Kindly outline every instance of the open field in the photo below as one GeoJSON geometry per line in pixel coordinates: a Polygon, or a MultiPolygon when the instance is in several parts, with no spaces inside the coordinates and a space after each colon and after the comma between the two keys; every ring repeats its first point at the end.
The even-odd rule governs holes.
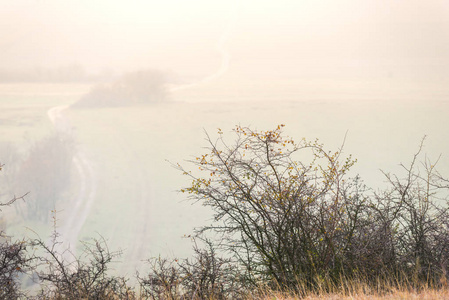
{"type": "Polygon", "coordinates": [[[0,106],[1,110],[0,125],[0,142],[5,143],[29,143],[38,140],[53,130],[53,126],[47,116],[47,112],[51,107],[70,104],[77,100],[79,96],[88,90],[88,86],[84,85],[68,85],[34,84],[2,84],[0,87],[0,106]]]}

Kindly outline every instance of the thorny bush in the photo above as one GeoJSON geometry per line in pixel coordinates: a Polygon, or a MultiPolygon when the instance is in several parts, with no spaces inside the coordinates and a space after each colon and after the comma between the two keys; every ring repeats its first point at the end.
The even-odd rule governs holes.
{"type": "Polygon", "coordinates": [[[243,293],[236,273],[230,260],[218,256],[215,248],[209,240],[204,240],[206,247],[205,249],[198,247],[196,239],[194,245],[194,256],[190,259],[185,259],[181,260],[175,259],[170,260],[166,258],[159,257],[148,260],[150,267],[150,272],[144,277],[138,276],[139,282],[145,298],[156,299],[223,299],[236,298],[243,293]]]}
{"type": "MultiPolygon", "coordinates": [[[[4,231],[0,229],[0,299],[15,299],[24,296],[24,294],[21,290],[20,283],[21,276],[32,269],[33,254],[29,252],[30,248],[28,243],[25,239],[14,241],[12,237],[6,235],[4,231]]],[[[20,197],[14,197],[5,203],[0,203],[0,208],[4,206],[9,206],[18,200],[22,200],[26,196],[24,195],[20,197]]],[[[4,165],[0,164],[0,171],[4,165]]]]}
{"type": "Polygon", "coordinates": [[[90,243],[84,242],[84,250],[80,257],[70,259],[70,252],[67,250],[61,253],[58,249],[56,240],[49,247],[42,239],[37,239],[33,243],[45,252],[36,258],[40,263],[37,269],[37,276],[40,282],[41,292],[41,298],[60,299],[135,299],[135,293],[127,284],[127,279],[109,274],[110,265],[116,257],[120,256],[120,252],[110,252],[104,239],[95,239],[90,243]]]}
{"type": "Polygon", "coordinates": [[[190,161],[194,167],[191,171],[178,164],[177,168],[192,179],[192,184],[180,191],[188,194],[191,199],[213,209],[215,221],[212,225],[198,229],[198,234],[212,233],[218,242],[220,250],[230,255],[245,275],[247,283],[258,284],[271,282],[273,287],[294,289],[298,282],[305,282],[311,288],[318,287],[323,279],[337,281],[343,277],[350,278],[363,275],[370,278],[401,276],[412,278],[416,281],[431,280],[437,281],[445,271],[449,256],[449,220],[447,200],[448,181],[442,178],[427,159],[419,169],[417,159],[421,146],[409,167],[404,167],[405,175],[404,179],[385,173],[392,187],[384,191],[373,192],[364,186],[358,176],[348,177],[348,172],[355,160],[342,157],[342,148],[335,152],[328,151],[316,141],[302,140],[298,142],[282,134],[283,124],[273,130],[258,132],[246,127],[237,126],[234,130],[235,142],[228,143],[220,129],[216,141],[207,134],[208,152],[190,161]]]}

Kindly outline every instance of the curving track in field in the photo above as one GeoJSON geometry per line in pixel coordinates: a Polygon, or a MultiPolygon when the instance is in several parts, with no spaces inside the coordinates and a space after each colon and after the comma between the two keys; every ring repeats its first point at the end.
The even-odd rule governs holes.
{"type": "MultiPolygon", "coordinates": [[[[114,136],[115,143],[122,155],[128,158],[128,164],[132,170],[129,175],[134,177],[134,185],[135,197],[132,204],[136,209],[133,220],[128,220],[125,222],[118,222],[108,235],[112,239],[116,236],[118,231],[124,231],[136,236],[127,241],[122,258],[128,263],[122,266],[123,271],[134,271],[146,254],[145,252],[146,238],[148,234],[148,204],[150,191],[148,175],[140,166],[141,162],[139,154],[130,147],[122,137],[114,136]]],[[[74,148],[73,165],[79,177],[79,188],[76,194],[67,205],[62,209],[61,214],[58,218],[62,223],[58,230],[60,243],[57,246],[60,253],[66,253],[65,258],[70,261],[76,253],[76,248],[79,238],[79,234],[85,222],[89,215],[92,205],[95,200],[97,189],[97,177],[92,163],[86,156],[81,147],[74,148]],[[64,251],[69,248],[69,252],[64,251]]],[[[72,127],[68,119],[63,112],[68,109],[68,106],[57,106],[48,110],[47,114],[57,133],[73,137],[72,127]]]]}
{"type": "MultiPolygon", "coordinates": [[[[64,218],[61,219],[62,223],[58,229],[59,239],[62,242],[58,246],[62,252],[68,249],[72,254],[76,254],[76,248],[79,234],[88,216],[96,194],[96,177],[92,164],[87,158],[84,152],[78,148],[74,148],[73,163],[79,177],[79,190],[76,196],[68,202],[61,212],[57,212],[63,214],[64,218]]],[[[56,106],[48,110],[47,114],[57,133],[65,135],[72,136],[71,125],[68,119],[62,114],[69,106],[56,106]]]]}
{"type": "Polygon", "coordinates": [[[129,145],[124,137],[115,135],[114,140],[117,149],[126,159],[126,164],[129,169],[127,176],[133,179],[133,189],[132,193],[134,196],[130,204],[134,209],[133,219],[120,222],[121,225],[117,225],[112,232],[113,237],[117,231],[124,230],[133,235],[131,238],[126,239],[126,244],[122,245],[122,249],[123,253],[121,259],[127,263],[118,267],[119,274],[132,273],[142,264],[142,260],[146,259],[148,254],[147,247],[149,242],[148,238],[149,234],[150,212],[151,185],[151,179],[146,169],[142,167],[142,161],[144,161],[139,153],[129,145]]]}

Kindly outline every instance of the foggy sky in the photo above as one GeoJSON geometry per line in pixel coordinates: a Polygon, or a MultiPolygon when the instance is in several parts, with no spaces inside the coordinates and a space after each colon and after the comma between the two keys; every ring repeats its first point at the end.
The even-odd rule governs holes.
{"type": "Polygon", "coordinates": [[[78,64],[93,72],[111,68],[119,72],[145,68],[168,70],[184,75],[200,76],[211,72],[219,67],[222,56],[216,44],[222,39],[222,46],[229,52],[232,62],[231,68],[243,70],[255,76],[268,67],[273,71],[273,76],[319,76],[323,77],[344,76],[427,76],[440,78],[449,76],[449,2],[442,0],[401,0],[397,1],[375,0],[284,0],[280,1],[264,0],[231,1],[227,0],[188,0],[143,1],[101,0],[94,1],[24,0],[0,0],[0,69],[22,69],[40,67],[55,67],[78,64]]]}

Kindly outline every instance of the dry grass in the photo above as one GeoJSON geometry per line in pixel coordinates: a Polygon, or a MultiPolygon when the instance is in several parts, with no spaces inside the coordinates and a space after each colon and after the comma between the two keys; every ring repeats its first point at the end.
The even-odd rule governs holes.
{"type": "Polygon", "coordinates": [[[446,282],[440,282],[439,286],[434,286],[427,284],[412,284],[409,282],[400,283],[397,279],[395,282],[383,282],[379,281],[375,287],[367,284],[363,280],[357,281],[342,280],[339,284],[335,285],[327,282],[323,284],[321,288],[317,291],[312,291],[300,283],[299,292],[283,292],[277,291],[267,288],[260,288],[247,297],[247,300],[291,300],[295,299],[312,300],[330,300],[345,299],[376,300],[385,299],[389,300],[404,299],[417,299],[421,300],[442,299],[449,300],[449,287],[446,282]]]}
{"type": "Polygon", "coordinates": [[[286,300],[300,299],[309,300],[332,300],[343,299],[347,300],[351,299],[370,300],[391,299],[389,300],[398,299],[418,299],[422,300],[439,299],[449,299],[449,289],[427,289],[419,292],[413,291],[405,291],[398,290],[383,294],[367,294],[363,292],[356,292],[348,294],[346,293],[318,294],[309,294],[302,298],[297,295],[286,295],[285,293],[269,292],[264,295],[248,298],[251,299],[275,300],[273,299],[286,300]]]}

